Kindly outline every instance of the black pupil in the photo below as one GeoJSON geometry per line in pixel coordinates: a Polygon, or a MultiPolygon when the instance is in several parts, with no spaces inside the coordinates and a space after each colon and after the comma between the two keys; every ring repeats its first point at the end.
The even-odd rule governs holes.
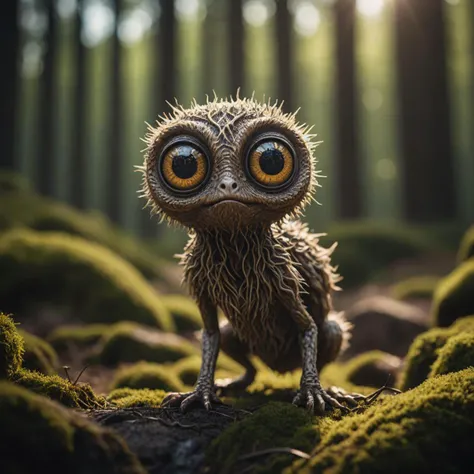
{"type": "Polygon", "coordinates": [[[276,175],[282,171],[284,167],[284,158],[283,153],[279,150],[275,148],[271,148],[264,151],[261,155],[259,161],[262,171],[268,175],[276,175]]]}
{"type": "Polygon", "coordinates": [[[183,179],[188,179],[195,175],[198,166],[196,158],[193,153],[194,149],[190,146],[186,145],[183,145],[178,147],[177,154],[173,157],[172,168],[173,172],[178,178],[183,179]]]}

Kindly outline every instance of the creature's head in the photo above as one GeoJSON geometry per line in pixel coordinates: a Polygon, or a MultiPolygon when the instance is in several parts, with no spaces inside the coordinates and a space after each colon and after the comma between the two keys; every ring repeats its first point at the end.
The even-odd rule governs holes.
{"type": "Polygon", "coordinates": [[[280,106],[256,102],[252,99],[238,99],[209,101],[204,105],[193,104],[191,108],[174,107],[172,116],[162,118],[146,137],[147,146],[143,171],[143,193],[154,212],[172,221],[197,230],[226,229],[231,230],[271,224],[289,215],[298,214],[311,197],[316,183],[315,161],[312,152],[315,145],[306,127],[297,123],[294,115],[283,114],[280,106]]]}

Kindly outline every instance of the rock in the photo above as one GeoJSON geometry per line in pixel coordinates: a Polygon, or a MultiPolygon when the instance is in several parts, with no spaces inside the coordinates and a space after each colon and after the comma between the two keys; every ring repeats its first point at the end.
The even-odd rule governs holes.
{"type": "Polygon", "coordinates": [[[387,297],[378,296],[365,299],[356,304],[346,312],[346,319],[353,325],[348,349],[342,354],[341,359],[346,360],[358,354],[373,350],[378,350],[401,357],[405,356],[411,344],[417,335],[427,330],[426,316],[424,312],[416,307],[387,297]]]}

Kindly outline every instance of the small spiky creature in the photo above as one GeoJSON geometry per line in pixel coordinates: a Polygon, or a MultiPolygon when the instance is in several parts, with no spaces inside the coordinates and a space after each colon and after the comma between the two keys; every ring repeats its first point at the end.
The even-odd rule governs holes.
{"type": "Polygon", "coordinates": [[[241,99],[207,101],[203,106],[194,102],[188,110],[176,104],[172,116],[164,116],[146,137],[147,149],[143,168],[143,194],[155,214],[189,229],[190,239],[181,258],[186,282],[199,307],[204,325],[202,340],[202,364],[195,391],[185,394],[173,394],[166,402],[178,402],[183,410],[198,400],[209,410],[212,402],[218,402],[214,380],[216,361],[220,347],[247,370],[244,375],[228,384],[226,388],[245,388],[254,380],[256,371],[249,358],[254,353],[272,369],[283,372],[302,367],[301,387],[293,403],[323,412],[326,404],[342,408],[341,401],[349,396],[338,391],[328,392],[321,387],[318,373],[323,366],[336,358],[347,338],[347,327],[342,318],[331,311],[331,291],[335,289],[338,278],[330,262],[331,249],[322,248],[318,243],[318,235],[311,234],[297,218],[313,196],[318,178],[313,152],[316,145],[307,127],[296,122],[295,114],[282,113],[281,105],[257,102],[253,99],[241,99]],[[225,327],[218,327],[217,307],[222,309],[229,322],[225,327]]]}

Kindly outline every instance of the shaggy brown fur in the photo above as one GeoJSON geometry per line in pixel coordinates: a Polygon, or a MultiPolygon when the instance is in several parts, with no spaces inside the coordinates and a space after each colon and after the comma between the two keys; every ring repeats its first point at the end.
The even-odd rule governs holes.
{"type": "Polygon", "coordinates": [[[323,411],[325,403],[340,407],[340,403],[320,387],[318,372],[322,366],[336,357],[347,337],[347,326],[339,316],[333,315],[328,319],[331,308],[331,291],[335,289],[338,278],[330,262],[331,249],[324,249],[318,243],[318,235],[313,234],[296,218],[311,199],[317,183],[316,161],[312,152],[316,145],[306,126],[297,123],[294,115],[284,114],[276,104],[260,104],[252,99],[216,100],[203,105],[194,104],[191,108],[174,107],[172,116],[163,117],[146,138],[147,146],[144,168],[143,193],[154,213],[189,228],[190,240],[181,258],[185,271],[185,279],[201,310],[204,323],[202,368],[194,393],[176,397],[184,410],[192,401],[201,400],[208,408],[217,398],[213,390],[215,363],[220,346],[247,369],[246,375],[233,385],[245,387],[253,380],[255,370],[247,357],[251,353],[256,354],[271,368],[282,372],[303,366],[303,373],[300,391],[294,402],[323,411]],[[178,193],[165,184],[159,170],[170,144],[194,143],[208,160],[208,174],[203,186],[189,193],[178,193]],[[276,191],[259,186],[246,171],[246,161],[253,146],[268,138],[284,144],[293,155],[294,171],[287,185],[276,191]],[[231,325],[219,331],[216,307],[222,308],[231,325]]]}

